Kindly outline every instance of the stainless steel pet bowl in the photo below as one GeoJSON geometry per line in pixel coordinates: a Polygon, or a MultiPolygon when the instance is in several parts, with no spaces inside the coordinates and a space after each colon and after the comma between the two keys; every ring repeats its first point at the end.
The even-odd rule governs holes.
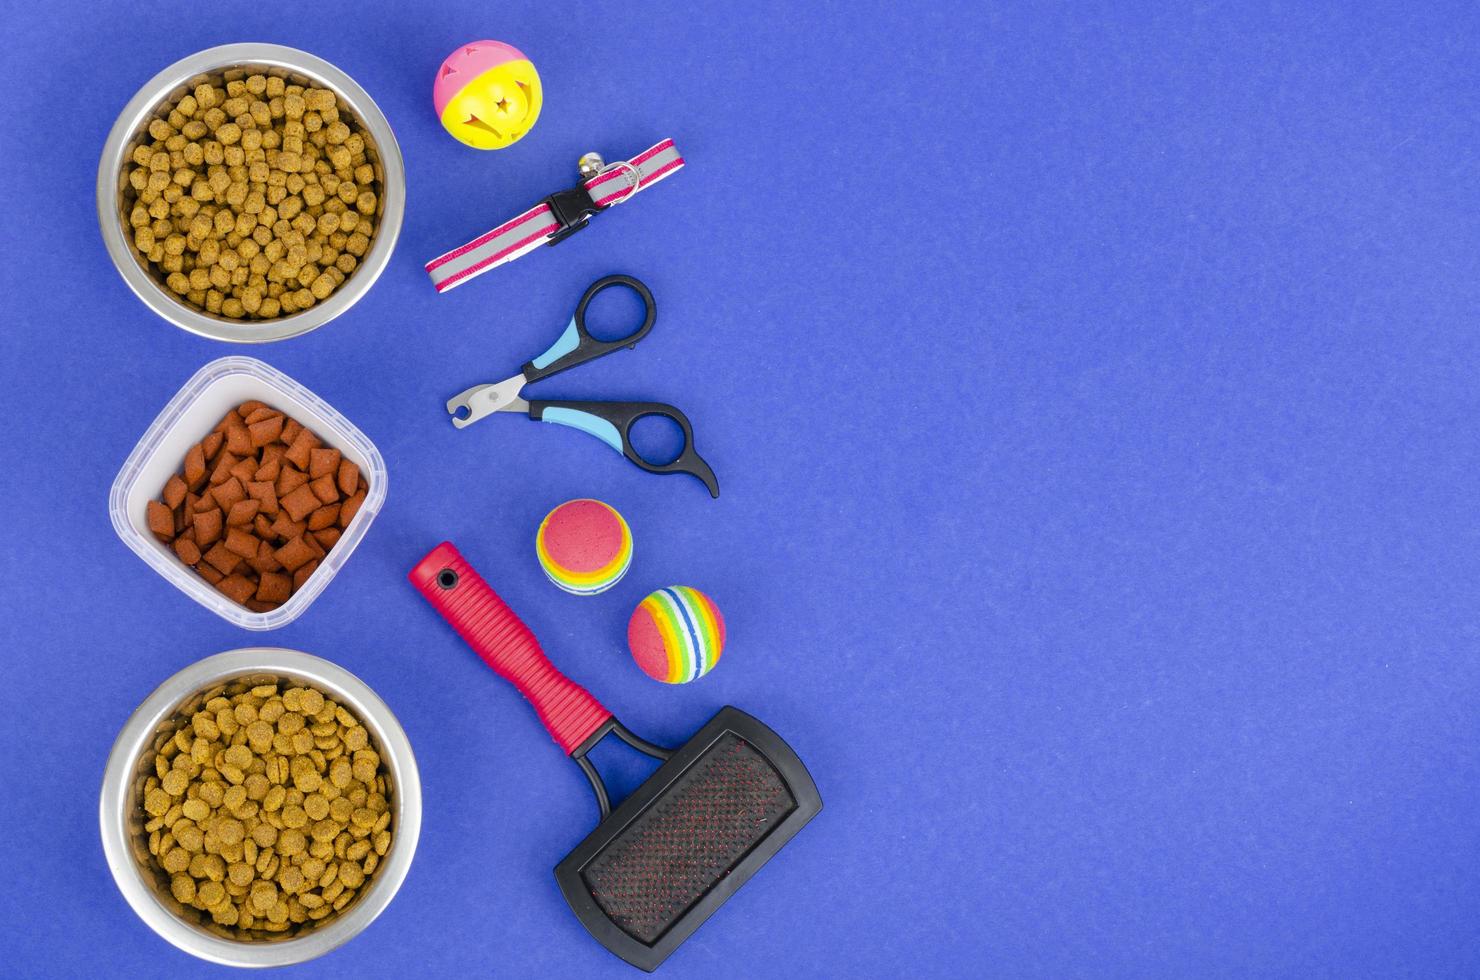
{"type": "Polygon", "coordinates": [[[108,759],[100,799],[99,815],[103,848],[113,877],[132,909],[160,936],[186,953],[222,964],[246,967],[282,966],[306,961],[335,949],[365,929],[388,906],[406,876],[418,843],[422,808],[419,775],[409,741],[390,709],[369,687],[344,668],[309,654],[281,648],[256,647],[231,651],[202,659],[170,677],[141,704],[121,730],[108,759]],[[392,844],[364,891],[337,915],[319,924],[305,924],[282,939],[247,941],[228,938],[179,914],[169,888],[169,875],[152,867],[140,796],[145,780],[154,773],[154,753],[171,734],[173,719],[219,693],[229,683],[244,678],[259,683],[293,683],[313,686],[353,711],[367,729],[389,775],[392,844]]]}
{"type": "Polygon", "coordinates": [[[151,79],[126,105],[107,138],[97,176],[97,209],[102,233],[110,258],[132,291],[160,316],[185,330],[218,340],[243,343],[267,342],[300,335],[327,323],[354,305],[376,281],[388,262],[401,230],[406,195],[404,162],[390,125],[369,95],[346,74],[328,62],[294,48],[264,43],[238,43],[203,50],[171,65],[151,79]],[[209,76],[224,74],[229,77],[260,73],[282,77],[291,84],[313,84],[333,90],[366,135],[366,150],[380,184],[376,234],[366,255],[349,277],[327,299],[303,311],[267,320],[234,319],[211,314],[186,304],[164,285],[163,278],[133,247],[127,224],[135,193],[127,181],[127,164],[152,120],[167,115],[167,108],[209,76]]]}

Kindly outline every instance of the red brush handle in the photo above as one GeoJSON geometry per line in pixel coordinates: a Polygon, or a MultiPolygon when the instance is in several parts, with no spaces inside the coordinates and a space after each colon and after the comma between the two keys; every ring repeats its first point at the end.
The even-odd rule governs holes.
{"type": "Polygon", "coordinates": [[[569,680],[548,660],[531,631],[463,558],[453,545],[445,541],[434,549],[409,572],[410,581],[491,668],[514,685],[535,708],[548,731],[567,754],[574,752],[612,715],[582,687],[569,680]]]}

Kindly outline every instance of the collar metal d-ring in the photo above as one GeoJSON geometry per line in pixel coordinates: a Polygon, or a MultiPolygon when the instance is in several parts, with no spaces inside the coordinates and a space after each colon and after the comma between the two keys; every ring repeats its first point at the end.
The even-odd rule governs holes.
{"type": "Polygon", "coordinates": [[[628,161],[623,160],[615,162],[604,167],[600,172],[603,173],[623,170],[630,171],[632,178],[632,182],[628,191],[624,196],[611,202],[610,207],[628,201],[641,187],[642,175],[638,167],[628,161]]]}

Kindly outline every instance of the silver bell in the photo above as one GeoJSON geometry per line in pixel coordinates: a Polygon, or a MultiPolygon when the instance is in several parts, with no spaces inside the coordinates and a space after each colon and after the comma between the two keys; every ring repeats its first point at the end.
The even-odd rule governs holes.
{"type": "Polygon", "coordinates": [[[581,156],[578,163],[579,172],[582,179],[591,179],[603,171],[605,164],[603,157],[599,153],[592,151],[581,156]]]}

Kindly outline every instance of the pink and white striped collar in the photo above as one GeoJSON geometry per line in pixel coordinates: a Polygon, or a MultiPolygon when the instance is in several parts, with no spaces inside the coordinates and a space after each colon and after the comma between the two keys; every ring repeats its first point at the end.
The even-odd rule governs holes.
{"type": "Polygon", "coordinates": [[[592,213],[623,202],[681,169],[685,162],[670,139],[665,139],[630,160],[607,165],[605,169],[584,181],[575,191],[581,199],[575,213],[563,213],[569,192],[549,197],[533,208],[464,244],[433,259],[425,267],[437,292],[445,292],[488,270],[513,260],[544,244],[552,244],[583,226],[592,213]]]}

